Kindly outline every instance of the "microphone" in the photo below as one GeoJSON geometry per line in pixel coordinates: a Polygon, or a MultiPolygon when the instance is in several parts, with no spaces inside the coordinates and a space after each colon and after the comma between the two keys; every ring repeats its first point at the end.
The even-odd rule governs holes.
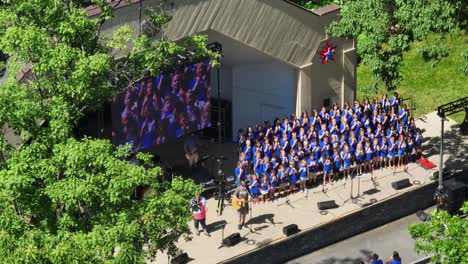
{"type": "Polygon", "coordinates": [[[223,156],[220,156],[218,157],[217,158],[218,162],[220,160],[227,160],[229,159],[223,156]]]}

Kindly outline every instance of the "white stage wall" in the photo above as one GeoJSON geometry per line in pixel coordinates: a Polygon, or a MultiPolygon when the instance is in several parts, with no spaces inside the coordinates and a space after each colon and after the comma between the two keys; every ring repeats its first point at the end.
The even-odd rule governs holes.
{"type": "Polygon", "coordinates": [[[274,118],[288,116],[295,111],[296,89],[296,80],[297,74],[295,69],[285,64],[279,63],[269,63],[267,64],[243,65],[236,65],[232,66],[232,89],[233,123],[233,136],[237,135],[237,131],[240,127],[244,129],[248,126],[254,126],[258,123],[267,120],[273,121],[274,118]]]}

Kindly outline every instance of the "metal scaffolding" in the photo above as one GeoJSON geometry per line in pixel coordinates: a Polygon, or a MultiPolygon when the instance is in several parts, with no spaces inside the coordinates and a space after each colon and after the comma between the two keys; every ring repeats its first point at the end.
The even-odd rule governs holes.
{"type": "Polygon", "coordinates": [[[435,196],[436,196],[438,208],[440,204],[442,204],[445,199],[445,195],[443,184],[443,152],[444,146],[443,148],[444,138],[444,122],[447,116],[452,115],[459,112],[464,111],[467,113],[467,115],[461,127],[466,126],[468,116],[468,97],[465,97],[458,100],[442,105],[437,108],[437,113],[441,120],[441,129],[440,150],[439,173],[439,177],[438,188],[435,196]]]}

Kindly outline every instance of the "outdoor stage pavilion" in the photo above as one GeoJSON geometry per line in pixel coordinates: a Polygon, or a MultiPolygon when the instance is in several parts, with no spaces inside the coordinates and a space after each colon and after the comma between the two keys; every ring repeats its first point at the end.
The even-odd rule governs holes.
{"type": "MultiPolygon", "coordinates": [[[[220,81],[221,98],[229,102],[232,106],[232,135],[236,134],[238,129],[255,125],[263,121],[311,110],[335,102],[342,106],[344,102],[351,102],[355,99],[356,83],[356,41],[331,38],[326,34],[326,27],[339,15],[339,7],[335,5],[328,6],[315,10],[308,10],[284,0],[174,0],[173,18],[163,33],[170,39],[175,40],[194,34],[203,34],[208,36],[209,43],[221,42],[223,53],[220,70],[220,81]],[[322,65],[320,53],[328,43],[336,49],[332,59],[322,65]]],[[[140,12],[146,8],[155,6],[159,0],[134,1],[131,5],[122,0],[115,8],[115,18],[104,25],[102,33],[109,34],[121,26],[128,25],[138,32],[141,24],[140,12]]],[[[212,73],[213,96],[217,97],[217,88],[216,69],[212,73]]],[[[99,10],[88,6],[87,11],[91,17],[99,14],[99,10]]]]}

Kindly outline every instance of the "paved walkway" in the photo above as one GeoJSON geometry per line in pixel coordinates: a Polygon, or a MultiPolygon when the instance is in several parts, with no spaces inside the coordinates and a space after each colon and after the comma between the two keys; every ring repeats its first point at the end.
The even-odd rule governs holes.
{"type": "MultiPolygon", "coordinates": [[[[328,185],[328,192],[322,193],[320,185],[305,192],[300,192],[290,196],[288,203],[284,197],[274,202],[252,206],[251,216],[247,217],[248,228],[243,228],[240,232],[237,228],[237,218],[236,213],[229,205],[221,216],[216,215],[217,201],[210,199],[207,220],[212,237],[207,237],[203,235],[195,236],[190,241],[180,238],[178,246],[192,258],[191,263],[217,263],[238,255],[258,248],[269,243],[274,243],[284,238],[282,227],[293,223],[298,225],[301,230],[309,229],[359,210],[366,205],[388,199],[405,192],[413,190],[431,182],[431,177],[438,167],[431,170],[427,170],[414,163],[409,165],[405,171],[404,168],[379,170],[374,173],[375,181],[369,180],[372,175],[368,174],[353,180],[353,196],[359,195],[358,199],[350,199],[352,181],[341,179],[333,185],[328,185]],[[240,243],[230,248],[220,247],[223,233],[221,226],[225,222],[224,237],[239,231],[243,239],[240,243]],[[317,207],[317,201],[335,200],[339,207],[325,212],[320,212],[317,207]],[[397,191],[391,188],[391,182],[405,178],[409,178],[413,186],[397,191]],[[359,194],[357,187],[360,180],[359,194]]],[[[454,130],[454,121],[448,121],[445,126],[447,147],[444,151],[444,161],[447,167],[457,170],[462,169],[464,165],[463,161],[468,155],[468,138],[460,136],[459,132],[454,130]]],[[[440,120],[434,112],[417,121],[417,126],[425,130],[424,134],[426,138],[424,147],[425,157],[435,164],[439,164],[438,148],[440,131],[440,120]]],[[[157,263],[165,263],[168,257],[161,253],[157,263]]]]}
{"type": "MultiPolygon", "coordinates": [[[[410,224],[415,224],[422,223],[415,213],[410,215],[369,231],[348,239],[341,241],[337,243],[316,251],[312,253],[290,261],[286,264],[308,264],[312,263],[319,264],[356,264],[363,260],[367,264],[373,253],[377,253],[384,262],[387,260],[394,250],[398,251],[404,263],[409,263],[425,257],[414,252],[414,241],[410,236],[408,232],[408,228],[410,224]]],[[[434,206],[424,211],[429,213],[435,210],[434,206]]]]}

